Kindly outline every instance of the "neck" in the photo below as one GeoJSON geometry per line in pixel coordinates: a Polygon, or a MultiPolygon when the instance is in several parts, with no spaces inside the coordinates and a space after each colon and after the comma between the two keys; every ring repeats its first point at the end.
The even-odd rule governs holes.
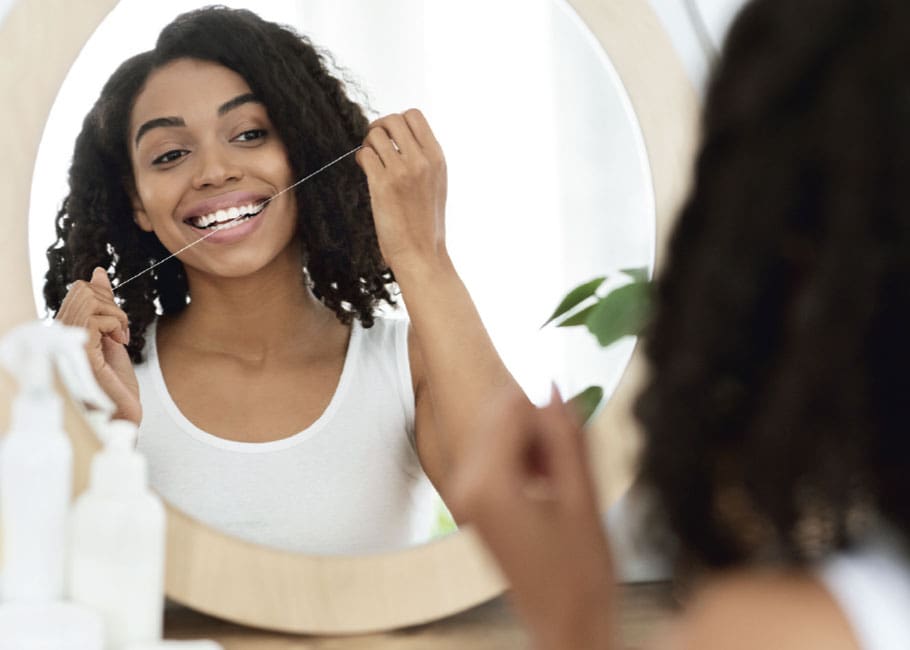
{"type": "Polygon", "coordinates": [[[287,256],[251,274],[235,278],[218,277],[187,269],[187,278],[192,299],[186,310],[174,319],[173,333],[186,345],[209,352],[227,353],[253,360],[263,360],[277,354],[284,355],[303,346],[315,346],[327,328],[339,325],[333,312],[320,303],[306,285],[298,255],[287,256]]]}

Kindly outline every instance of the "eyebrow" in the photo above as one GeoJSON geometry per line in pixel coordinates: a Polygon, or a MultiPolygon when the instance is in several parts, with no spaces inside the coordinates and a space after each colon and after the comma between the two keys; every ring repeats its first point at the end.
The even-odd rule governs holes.
{"type": "MultiPolygon", "coordinates": [[[[170,116],[168,117],[161,117],[150,120],[142,124],[137,131],[134,145],[138,146],[140,138],[152,129],[162,127],[185,127],[186,124],[182,117],[170,116]]],[[[252,102],[262,103],[253,93],[245,93],[227,101],[218,107],[217,112],[219,117],[244,104],[252,102]]]]}

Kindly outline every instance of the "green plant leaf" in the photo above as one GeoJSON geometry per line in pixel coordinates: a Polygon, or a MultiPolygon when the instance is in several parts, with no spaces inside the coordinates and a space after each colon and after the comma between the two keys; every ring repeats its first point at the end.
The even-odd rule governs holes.
{"type": "Polygon", "coordinates": [[[647,282],[649,279],[649,267],[638,267],[640,268],[622,269],[620,272],[632,278],[636,282],[647,282]]]}
{"type": "Polygon", "coordinates": [[[576,413],[582,423],[587,422],[593,414],[603,398],[603,389],[599,386],[589,386],[566,402],[572,410],[576,413]]]}
{"type": "Polygon", "coordinates": [[[579,311],[562,321],[556,324],[556,327],[567,327],[585,325],[588,318],[597,305],[596,303],[595,303],[579,311]]]}
{"type": "Polygon", "coordinates": [[[622,337],[629,335],[638,335],[646,323],[650,313],[650,282],[634,282],[616,289],[601,299],[586,320],[587,327],[596,338],[602,347],[606,347],[622,337]]]}
{"type": "Polygon", "coordinates": [[[541,327],[544,327],[552,321],[595,294],[596,289],[603,283],[606,278],[605,277],[599,277],[578,286],[567,294],[557,307],[553,313],[541,327]]]}

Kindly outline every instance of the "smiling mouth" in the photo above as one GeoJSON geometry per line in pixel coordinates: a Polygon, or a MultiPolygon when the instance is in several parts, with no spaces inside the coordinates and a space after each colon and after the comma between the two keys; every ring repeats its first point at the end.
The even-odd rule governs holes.
{"type": "Polygon", "coordinates": [[[267,203],[263,202],[256,204],[250,204],[223,209],[204,215],[191,217],[185,220],[187,224],[197,229],[206,231],[223,230],[233,228],[251,219],[261,213],[267,203]]]}

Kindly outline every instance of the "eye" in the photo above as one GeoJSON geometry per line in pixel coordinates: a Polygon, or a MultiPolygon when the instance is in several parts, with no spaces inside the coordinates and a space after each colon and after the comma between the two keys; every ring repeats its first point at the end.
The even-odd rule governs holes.
{"type": "Polygon", "coordinates": [[[236,141],[243,142],[249,142],[263,138],[267,135],[267,131],[264,129],[251,129],[241,133],[233,139],[236,141]]]}
{"type": "Polygon", "coordinates": [[[171,150],[157,157],[152,161],[152,165],[165,165],[173,162],[181,158],[189,152],[186,150],[171,150]]]}

